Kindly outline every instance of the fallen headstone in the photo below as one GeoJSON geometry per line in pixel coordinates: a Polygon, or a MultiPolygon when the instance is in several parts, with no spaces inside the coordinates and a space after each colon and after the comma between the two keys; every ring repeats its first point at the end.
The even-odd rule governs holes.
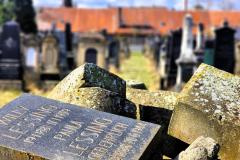
{"type": "Polygon", "coordinates": [[[64,96],[60,98],[59,96],[59,92],[56,92],[56,90],[53,90],[49,96],[48,94],[48,98],[62,101],[63,102],[81,106],[84,106],[93,109],[106,112],[115,114],[129,117],[134,118],[136,118],[136,106],[134,105],[126,105],[126,100],[116,93],[108,90],[97,87],[88,87],[86,88],[81,88],[73,89],[75,88],[69,89],[73,91],[71,92],[70,92],[64,95],[64,96]]]}
{"type": "Polygon", "coordinates": [[[152,92],[145,90],[135,89],[131,88],[127,88],[127,99],[128,99],[134,103],[135,103],[138,108],[139,112],[139,116],[140,120],[141,120],[161,125],[163,129],[163,133],[161,137],[161,145],[159,148],[162,152],[163,154],[169,156],[167,157],[175,158],[181,151],[186,149],[188,145],[188,144],[185,143],[167,134],[169,124],[175,104],[177,100],[178,93],[166,91],[162,91],[152,92]]]}
{"type": "Polygon", "coordinates": [[[169,134],[187,143],[192,143],[197,137],[201,136],[210,137],[218,141],[221,147],[220,154],[220,158],[223,159],[233,160],[240,159],[240,91],[240,77],[231,74],[217,69],[208,65],[202,64],[191,79],[182,90],[172,116],[169,127],[169,134]]]}
{"type": "MultiPolygon", "coordinates": [[[[177,99],[178,93],[165,91],[149,92],[151,91],[143,90],[139,89],[127,88],[127,99],[139,106],[140,110],[140,119],[147,121],[150,121],[154,123],[162,123],[160,122],[161,118],[163,121],[161,122],[165,123],[165,122],[170,120],[171,114],[177,99]],[[162,112],[164,114],[162,114],[158,112],[162,112]]],[[[168,126],[168,122],[167,125],[165,126],[168,126]]]]}
{"type": "Polygon", "coordinates": [[[207,138],[200,136],[202,137],[197,138],[187,149],[179,154],[180,155],[173,160],[217,160],[218,156],[218,154],[220,147],[218,143],[217,145],[217,142],[211,138],[207,137],[207,138]]]}
{"type": "Polygon", "coordinates": [[[160,133],[160,126],[145,122],[135,120],[106,113],[80,107],[40,97],[25,94],[5,106],[0,112],[0,154],[1,160],[15,160],[32,159],[55,160],[107,159],[135,160],[136,159],[151,159],[152,153],[155,152],[160,133]]]}
{"type": "Polygon", "coordinates": [[[58,84],[52,91],[49,95],[58,93],[58,98],[61,99],[63,98],[70,93],[77,92],[79,88],[92,87],[98,87],[117,93],[122,97],[125,98],[126,96],[126,82],[117,76],[101,68],[94,64],[90,63],[86,63],[73,71],[58,84]]]}

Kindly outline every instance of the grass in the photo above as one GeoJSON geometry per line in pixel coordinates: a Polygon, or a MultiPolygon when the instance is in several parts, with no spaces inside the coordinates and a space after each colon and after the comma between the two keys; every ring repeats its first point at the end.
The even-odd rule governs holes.
{"type": "MultiPolygon", "coordinates": [[[[123,61],[121,65],[121,69],[120,72],[113,72],[116,74],[126,80],[134,80],[142,82],[144,82],[148,88],[150,90],[155,91],[153,90],[158,90],[159,84],[159,77],[152,64],[147,58],[145,58],[143,54],[139,53],[132,53],[130,58],[123,61]]],[[[0,107],[1,107],[8,103],[22,94],[22,92],[18,90],[0,90],[0,107]]],[[[32,94],[43,96],[46,96],[46,93],[43,92],[38,90],[34,90],[33,89],[32,94]]]]}
{"type": "Polygon", "coordinates": [[[3,106],[11,101],[21,95],[21,91],[17,90],[0,90],[0,107],[4,107],[3,106]]]}
{"type": "Polygon", "coordinates": [[[124,61],[121,65],[121,69],[119,73],[114,73],[126,80],[135,80],[137,81],[144,82],[148,88],[148,89],[153,91],[159,89],[159,76],[155,70],[152,63],[151,64],[150,60],[145,57],[144,56],[143,54],[139,53],[132,53],[130,58],[124,61]]]}

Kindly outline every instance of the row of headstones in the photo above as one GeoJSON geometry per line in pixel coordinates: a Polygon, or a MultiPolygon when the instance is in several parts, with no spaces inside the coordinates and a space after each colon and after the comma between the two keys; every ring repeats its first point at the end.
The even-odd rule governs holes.
{"type": "MultiPolygon", "coordinates": [[[[197,59],[196,66],[202,63],[205,63],[234,74],[235,66],[235,42],[234,38],[235,30],[228,26],[228,22],[225,22],[223,27],[219,28],[215,30],[215,39],[205,39],[204,41],[203,25],[199,24],[197,36],[193,43],[192,48],[193,52],[197,59]]],[[[178,67],[176,62],[179,57],[181,52],[181,48],[183,44],[182,39],[183,41],[183,30],[179,29],[171,32],[166,38],[162,41],[159,53],[158,68],[160,73],[161,79],[160,83],[161,89],[168,89],[175,86],[177,77],[178,67]]],[[[187,82],[190,78],[192,76],[193,72],[189,74],[183,74],[183,82],[187,82]]]]}
{"type": "Polygon", "coordinates": [[[27,88],[28,84],[36,83],[37,85],[41,84],[46,85],[42,81],[48,82],[52,82],[60,80],[64,77],[76,67],[88,62],[94,63],[106,69],[111,65],[112,65],[118,69],[119,67],[120,42],[117,40],[106,35],[103,43],[99,43],[99,41],[95,41],[94,38],[90,41],[79,38],[79,35],[71,32],[71,26],[68,22],[65,27],[65,32],[54,29],[50,32],[46,33],[41,32],[37,35],[20,35],[19,26],[15,21],[4,23],[1,36],[0,69],[0,80],[4,80],[6,82],[2,86],[13,83],[13,79],[18,84],[18,88],[27,88]],[[10,82],[5,80],[10,80],[10,82]]]}

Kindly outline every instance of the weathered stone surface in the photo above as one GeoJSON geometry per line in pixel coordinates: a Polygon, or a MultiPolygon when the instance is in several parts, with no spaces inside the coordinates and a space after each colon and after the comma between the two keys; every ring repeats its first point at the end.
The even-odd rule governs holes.
{"type": "Polygon", "coordinates": [[[143,159],[152,159],[150,155],[155,151],[157,144],[160,134],[160,126],[119,116],[80,107],[36,96],[28,95],[24,95],[5,106],[0,112],[0,154],[1,160],[27,160],[31,159],[44,160],[59,160],[112,159],[130,160],[143,159]]]}
{"type": "Polygon", "coordinates": [[[128,99],[134,103],[139,107],[140,115],[140,119],[146,121],[163,125],[164,126],[168,126],[170,119],[175,103],[177,99],[178,93],[171,92],[165,91],[152,92],[145,90],[135,89],[131,88],[127,88],[127,99],[128,99]]]}
{"type": "Polygon", "coordinates": [[[126,83],[127,87],[137,89],[141,89],[146,90],[147,89],[146,85],[142,82],[137,81],[133,80],[127,80],[126,83]]]}
{"type": "Polygon", "coordinates": [[[187,83],[179,97],[178,103],[175,108],[172,117],[169,127],[169,134],[184,141],[188,143],[192,143],[197,137],[201,136],[210,137],[218,141],[221,146],[220,154],[220,158],[223,159],[233,160],[240,159],[240,91],[240,79],[239,77],[217,69],[208,65],[202,64],[194,75],[188,83],[187,83]]]}
{"type": "Polygon", "coordinates": [[[52,94],[58,93],[58,97],[57,98],[61,99],[71,93],[77,92],[79,88],[90,87],[98,87],[103,88],[110,91],[118,93],[121,97],[125,98],[126,96],[126,82],[117,76],[99,67],[94,64],[88,63],[86,63],[73,71],[65,78],[53,89],[52,94]]]}
{"type": "Polygon", "coordinates": [[[178,93],[165,91],[151,92],[150,91],[137,89],[127,88],[127,99],[128,99],[136,104],[139,104],[145,106],[151,106],[159,108],[165,108],[163,109],[173,110],[174,108],[174,106],[177,100],[178,93]]]}
{"type": "Polygon", "coordinates": [[[178,157],[175,158],[175,160],[216,160],[218,156],[218,154],[220,147],[218,143],[217,145],[217,142],[211,138],[207,137],[207,138],[200,136],[202,137],[197,138],[186,150],[180,153],[178,157]]]}
{"type": "Polygon", "coordinates": [[[114,92],[109,91],[98,87],[90,87],[88,88],[78,88],[78,90],[74,90],[70,92],[63,97],[59,98],[59,92],[52,91],[50,95],[47,97],[49,98],[62,101],[63,102],[81,106],[85,106],[85,107],[115,114],[119,115],[128,116],[126,117],[136,118],[136,106],[132,105],[125,105],[125,101],[126,101],[124,98],[120,97],[120,95],[114,92]]]}
{"type": "Polygon", "coordinates": [[[128,99],[137,105],[138,108],[140,113],[140,118],[141,120],[161,125],[163,129],[163,134],[160,140],[161,141],[161,145],[159,148],[165,156],[166,155],[172,158],[176,157],[182,150],[186,149],[188,145],[177,139],[168,135],[167,134],[168,127],[171,117],[174,106],[177,100],[178,93],[165,91],[151,92],[150,91],[137,89],[127,88],[127,99],[128,99]]]}

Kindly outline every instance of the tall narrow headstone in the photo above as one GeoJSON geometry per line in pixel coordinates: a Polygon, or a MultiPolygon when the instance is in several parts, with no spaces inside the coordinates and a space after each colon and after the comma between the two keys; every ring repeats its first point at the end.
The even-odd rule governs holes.
{"type": "Polygon", "coordinates": [[[159,66],[160,82],[160,89],[163,90],[167,88],[167,80],[166,82],[167,78],[166,80],[167,76],[167,59],[168,61],[167,56],[167,40],[165,40],[161,46],[160,49],[160,53],[161,51],[159,58],[159,66]]]}
{"type": "Polygon", "coordinates": [[[225,21],[223,27],[218,29],[215,31],[216,37],[215,47],[214,62],[214,66],[219,69],[232,73],[234,72],[235,62],[235,42],[234,38],[235,30],[229,27],[228,23],[229,22],[225,21]]]}
{"type": "Polygon", "coordinates": [[[197,32],[196,43],[195,54],[197,57],[197,61],[199,66],[204,60],[204,50],[205,46],[204,33],[204,26],[201,22],[198,26],[197,32]]]}
{"type": "Polygon", "coordinates": [[[170,87],[174,86],[176,82],[177,70],[177,68],[176,61],[179,56],[181,51],[182,33],[182,29],[177,29],[179,30],[172,31],[169,37],[168,37],[167,54],[168,63],[167,64],[167,86],[170,87]]]}
{"type": "Polygon", "coordinates": [[[192,31],[193,23],[192,16],[188,14],[187,14],[184,19],[183,26],[183,35],[182,40],[180,57],[176,60],[176,63],[178,67],[176,83],[176,87],[178,91],[181,88],[182,84],[188,81],[191,77],[195,69],[197,61],[197,57],[194,55],[193,46],[193,36],[192,31]]]}
{"type": "Polygon", "coordinates": [[[113,66],[115,69],[119,70],[120,66],[119,58],[120,54],[120,44],[118,40],[112,39],[109,45],[108,56],[108,63],[109,67],[113,66]]]}
{"type": "Polygon", "coordinates": [[[20,30],[19,26],[16,22],[12,21],[8,22],[3,25],[3,30],[1,36],[1,44],[0,42],[2,53],[1,51],[0,58],[0,79],[4,79],[17,80],[22,79],[21,67],[21,63],[20,44],[20,30]]]}
{"type": "Polygon", "coordinates": [[[73,48],[73,35],[71,25],[71,23],[66,23],[65,26],[65,32],[66,42],[67,58],[68,69],[71,70],[73,70],[75,67],[74,61],[73,48]]]}
{"type": "Polygon", "coordinates": [[[61,77],[65,77],[65,76],[67,73],[67,67],[68,69],[67,64],[67,44],[66,46],[67,41],[65,32],[59,30],[55,30],[54,32],[54,36],[57,38],[59,45],[59,68],[61,71],[61,77]]]}

